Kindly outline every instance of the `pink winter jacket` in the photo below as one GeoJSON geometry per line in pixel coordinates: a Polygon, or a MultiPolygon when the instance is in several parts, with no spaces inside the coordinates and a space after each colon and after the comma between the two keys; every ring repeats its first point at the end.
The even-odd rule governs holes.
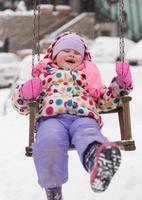
{"type": "MultiPolygon", "coordinates": [[[[37,119],[44,117],[48,117],[64,113],[67,113],[80,116],[88,116],[94,118],[102,128],[102,121],[101,117],[99,113],[101,111],[105,111],[116,108],[120,102],[120,97],[127,94],[131,91],[132,87],[130,86],[125,89],[119,86],[115,78],[114,77],[109,87],[103,86],[101,82],[101,79],[97,80],[98,84],[90,86],[93,82],[90,76],[90,79],[86,78],[86,74],[89,73],[84,70],[73,71],[59,67],[59,68],[48,65],[40,69],[34,69],[34,76],[38,76],[42,81],[43,88],[39,97],[37,100],[39,103],[38,111],[36,115],[37,119]]],[[[29,114],[28,100],[22,99],[19,92],[23,84],[17,84],[13,94],[12,100],[14,108],[21,114],[25,115],[29,114]]]]}

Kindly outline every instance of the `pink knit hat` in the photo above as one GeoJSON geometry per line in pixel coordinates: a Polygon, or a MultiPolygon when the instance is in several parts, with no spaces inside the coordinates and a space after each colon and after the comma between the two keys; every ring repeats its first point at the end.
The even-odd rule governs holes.
{"type": "Polygon", "coordinates": [[[72,33],[67,35],[66,35],[62,37],[58,40],[53,48],[52,60],[53,59],[54,59],[59,52],[66,49],[72,49],[80,53],[83,59],[84,56],[85,48],[83,41],[80,38],[76,33],[72,33]]]}

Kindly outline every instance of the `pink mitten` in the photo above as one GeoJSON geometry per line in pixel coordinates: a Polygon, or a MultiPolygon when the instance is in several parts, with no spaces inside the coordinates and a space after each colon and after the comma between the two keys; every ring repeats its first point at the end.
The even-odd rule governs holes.
{"type": "Polygon", "coordinates": [[[42,90],[42,81],[38,78],[34,78],[26,82],[20,90],[20,94],[23,99],[28,100],[32,100],[38,97],[40,94],[42,90]]]}
{"type": "Polygon", "coordinates": [[[129,64],[125,62],[121,61],[120,61],[116,63],[116,69],[117,77],[116,79],[119,85],[123,87],[127,87],[131,85],[132,83],[132,78],[129,64]]]}

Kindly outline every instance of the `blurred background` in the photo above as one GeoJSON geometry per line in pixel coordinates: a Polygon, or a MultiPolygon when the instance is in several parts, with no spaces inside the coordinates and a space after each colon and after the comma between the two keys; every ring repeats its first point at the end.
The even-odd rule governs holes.
{"type": "Polygon", "coordinates": [[[120,41],[121,36],[120,22],[123,26],[123,35],[125,38],[124,44],[125,50],[125,59],[133,66],[137,66],[142,64],[142,59],[140,53],[142,46],[142,15],[141,11],[142,5],[142,0],[73,0],[0,0],[0,88],[11,87],[14,81],[19,75],[25,66],[32,67],[33,55],[34,53],[34,59],[39,50],[40,54],[44,54],[52,40],[59,34],[62,32],[69,31],[76,32],[83,37],[91,53],[94,62],[115,62],[119,59],[121,46],[120,41]],[[35,6],[37,5],[35,10],[35,6]]]}
{"type": "MultiPolygon", "coordinates": [[[[142,125],[142,101],[140,101],[142,78],[142,58],[141,54],[142,50],[142,0],[23,0],[0,0],[0,142],[0,149],[1,153],[0,162],[0,200],[33,200],[46,199],[44,191],[39,187],[33,164],[33,160],[24,156],[28,140],[29,124],[28,117],[23,116],[14,111],[11,104],[11,95],[13,87],[16,81],[28,79],[33,65],[39,58],[42,59],[49,45],[55,36],[65,31],[75,31],[83,37],[91,53],[93,61],[97,64],[101,72],[104,84],[108,86],[111,80],[115,75],[115,63],[119,58],[122,45],[120,42],[121,37],[124,36],[124,53],[125,59],[130,65],[133,77],[134,85],[134,89],[130,95],[132,96],[131,107],[131,119],[133,138],[136,143],[136,151],[130,152],[122,152],[123,156],[123,161],[120,169],[113,181],[108,191],[102,194],[95,194],[91,191],[88,173],[86,173],[81,165],[76,151],[70,152],[69,169],[70,180],[63,187],[63,192],[65,199],[72,200],[113,200],[142,200],[141,188],[142,184],[142,155],[142,139],[141,135],[142,125]],[[120,26],[121,22],[123,26],[123,34],[120,34],[120,26]],[[39,5],[33,10],[35,4],[39,5]],[[123,10],[122,15],[119,12],[123,10]]],[[[113,114],[108,115],[103,115],[104,126],[102,132],[113,141],[119,139],[119,125],[117,116],[113,114]]]]}

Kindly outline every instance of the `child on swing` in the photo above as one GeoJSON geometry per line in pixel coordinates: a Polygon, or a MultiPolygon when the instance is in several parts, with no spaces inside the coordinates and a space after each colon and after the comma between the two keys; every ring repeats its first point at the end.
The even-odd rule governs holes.
{"type": "Polygon", "coordinates": [[[33,78],[22,84],[18,84],[13,94],[13,102],[14,106],[19,113],[25,115],[29,114],[29,109],[28,102],[36,99],[38,102],[38,110],[36,114],[36,129],[37,131],[36,140],[33,146],[33,157],[38,177],[38,181],[41,187],[45,188],[48,200],[62,200],[61,185],[68,181],[68,150],[69,144],[74,144],[79,155],[81,161],[86,171],[90,173],[90,179],[91,187],[94,192],[102,192],[106,190],[110,183],[112,178],[120,166],[121,154],[117,144],[108,140],[101,132],[102,120],[98,111],[112,109],[118,106],[120,102],[119,98],[128,93],[132,90],[132,81],[130,69],[127,63],[118,62],[116,66],[116,77],[113,78],[109,87],[108,88],[102,84],[101,77],[96,65],[91,62],[91,57],[84,42],[80,36],[75,33],[66,32],[57,37],[48,49],[44,59],[34,66],[32,73],[33,78]]]}

